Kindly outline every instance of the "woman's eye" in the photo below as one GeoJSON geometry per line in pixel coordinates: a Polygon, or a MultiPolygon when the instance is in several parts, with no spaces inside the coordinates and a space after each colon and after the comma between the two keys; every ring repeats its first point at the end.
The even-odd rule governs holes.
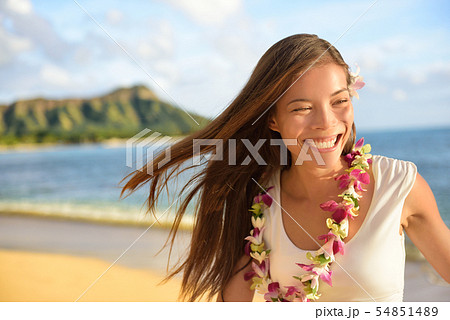
{"type": "Polygon", "coordinates": [[[342,104],[347,102],[349,100],[347,99],[342,99],[338,100],[335,104],[342,104]]]}
{"type": "Polygon", "coordinates": [[[292,110],[293,112],[298,111],[304,111],[312,109],[311,107],[299,107],[301,108],[296,108],[292,110]]]}

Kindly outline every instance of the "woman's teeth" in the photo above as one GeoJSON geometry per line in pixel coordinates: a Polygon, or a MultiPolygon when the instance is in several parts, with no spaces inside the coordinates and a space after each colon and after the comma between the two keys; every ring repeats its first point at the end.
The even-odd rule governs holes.
{"type": "Polygon", "coordinates": [[[323,141],[319,142],[314,140],[314,142],[317,148],[320,149],[325,149],[332,148],[335,144],[337,140],[337,136],[331,140],[325,141],[323,141]]]}

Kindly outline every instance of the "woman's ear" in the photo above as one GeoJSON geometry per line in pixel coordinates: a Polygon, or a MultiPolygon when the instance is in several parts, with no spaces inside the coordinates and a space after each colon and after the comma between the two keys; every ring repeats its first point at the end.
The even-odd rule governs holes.
{"type": "Polygon", "coordinates": [[[269,129],[270,129],[274,131],[279,132],[278,124],[277,123],[274,117],[272,115],[269,119],[268,124],[269,125],[269,129]]]}

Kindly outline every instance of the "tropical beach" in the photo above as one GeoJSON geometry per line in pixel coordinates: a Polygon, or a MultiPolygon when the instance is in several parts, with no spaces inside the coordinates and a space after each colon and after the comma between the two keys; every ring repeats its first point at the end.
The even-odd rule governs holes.
{"type": "MultiPolygon", "coordinates": [[[[0,301],[177,301],[181,277],[176,277],[165,284],[157,285],[165,278],[167,267],[168,247],[157,254],[163,247],[167,238],[175,206],[169,205],[175,200],[177,192],[176,184],[170,184],[171,199],[164,195],[157,208],[156,217],[144,214],[143,206],[147,195],[143,188],[139,194],[119,201],[120,189],[117,184],[131,169],[125,166],[126,149],[123,144],[112,146],[108,144],[84,144],[80,145],[57,145],[38,148],[17,148],[3,151],[0,155],[0,167],[9,169],[2,172],[0,208],[0,301]]],[[[418,165],[419,172],[427,178],[435,195],[444,221],[449,225],[450,220],[449,183],[441,178],[450,168],[449,164],[441,164],[439,173],[431,168],[438,159],[431,151],[441,149],[440,156],[448,157],[449,148],[438,144],[439,138],[450,136],[450,129],[433,130],[375,133],[364,133],[365,137],[379,153],[412,161],[418,165]],[[413,141],[420,145],[422,152],[416,153],[400,147],[413,141]]],[[[450,301],[450,288],[424,259],[418,250],[408,240],[404,301],[450,301]]],[[[182,249],[189,245],[190,230],[192,226],[192,212],[188,212],[181,225],[183,231],[175,243],[171,262],[171,266],[186,252],[182,249]]],[[[181,178],[181,182],[187,181],[192,173],[187,172],[181,178]]]]}
{"type": "MultiPolygon", "coordinates": [[[[0,293],[0,301],[109,301],[113,302],[128,301],[177,301],[181,278],[177,277],[161,285],[166,272],[168,250],[163,250],[159,255],[155,254],[163,247],[168,233],[168,229],[154,228],[148,229],[142,226],[131,226],[49,218],[42,218],[24,215],[16,215],[0,214],[0,282],[2,289],[0,293]],[[110,267],[119,257],[118,261],[110,267]]],[[[450,286],[444,282],[414,248],[409,246],[406,265],[404,301],[450,301],[450,286]]],[[[183,249],[188,243],[189,232],[185,231],[175,243],[172,264],[183,254],[183,249]]]]}
{"type": "MultiPolygon", "coordinates": [[[[1,214],[0,219],[0,281],[2,289],[0,293],[0,301],[173,301],[177,300],[180,282],[179,278],[173,279],[163,285],[159,285],[165,274],[167,259],[167,249],[155,257],[155,254],[163,247],[168,231],[155,228],[145,232],[146,228],[141,227],[85,222],[70,221],[59,219],[17,215],[9,215],[1,214]],[[119,261],[108,270],[111,265],[144,231],[145,233],[122,257],[119,261]],[[81,297],[84,291],[107,270],[107,272],[81,297]]],[[[174,248],[174,262],[179,254],[179,250],[184,243],[183,239],[179,239],[174,248]]]]}
{"type": "MultiPolygon", "coordinates": [[[[169,260],[168,237],[177,209],[187,192],[183,187],[202,166],[184,172],[169,182],[155,204],[155,216],[143,213],[148,206],[149,186],[146,182],[128,198],[122,198],[120,181],[130,173],[143,170],[143,165],[178,139],[189,136],[217,120],[243,88],[263,53],[277,41],[289,35],[314,34],[337,46],[349,68],[366,85],[352,100],[357,138],[371,145],[372,154],[412,162],[430,186],[444,223],[450,227],[450,117],[448,85],[450,81],[448,3],[420,1],[411,3],[379,1],[313,2],[286,1],[258,4],[251,1],[127,1],[111,3],[103,0],[81,1],[51,1],[44,5],[36,0],[0,1],[0,73],[0,297],[0,301],[155,301],[177,301],[182,274],[164,283],[165,276],[187,252],[200,192],[195,195],[187,207],[169,260]]],[[[407,239],[404,301],[450,301],[450,285],[441,278],[412,243],[407,239]]],[[[252,217],[246,209],[232,211],[238,221],[252,217]]],[[[272,68],[279,70],[285,60],[280,57],[272,68]]],[[[270,101],[274,107],[284,94],[270,101]]],[[[227,195],[218,193],[214,199],[224,199],[227,195]]],[[[386,275],[374,273],[373,278],[378,279],[386,275]]]]}

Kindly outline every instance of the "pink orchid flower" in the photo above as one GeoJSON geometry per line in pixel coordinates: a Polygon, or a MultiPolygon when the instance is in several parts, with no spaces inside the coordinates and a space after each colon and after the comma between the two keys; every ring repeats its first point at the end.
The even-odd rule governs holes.
{"type": "Polygon", "coordinates": [[[261,278],[264,278],[268,276],[269,265],[269,261],[267,259],[260,264],[258,265],[257,263],[253,262],[252,263],[252,267],[257,276],[261,278]]]}
{"type": "Polygon", "coordinates": [[[244,249],[245,254],[248,256],[250,256],[251,250],[250,245],[251,247],[251,241],[248,241],[245,246],[244,249]]]}
{"type": "Polygon", "coordinates": [[[253,200],[254,203],[258,203],[262,202],[268,207],[270,207],[272,203],[273,200],[272,197],[267,193],[273,188],[275,187],[271,186],[263,193],[261,193],[255,196],[253,200]]]}
{"type": "Polygon", "coordinates": [[[370,183],[370,175],[366,172],[360,169],[354,169],[350,174],[351,177],[355,180],[354,183],[354,187],[359,190],[362,191],[367,191],[361,187],[361,184],[365,184],[366,185],[370,183]]]}
{"type": "Polygon", "coordinates": [[[256,245],[260,245],[262,243],[263,239],[263,232],[265,228],[264,226],[261,230],[259,228],[255,228],[250,231],[251,236],[247,236],[245,239],[256,245]]]}
{"type": "Polygon", "coordinates": [[[333,252],[333,256],[334,255],[339,252],[342,255],[344,255],[344,243],[340,238],[330,231],[327,234],[319,236],[318,239],[321,240],[325,240],[325,243],[329,245],[330,246],[325,249],[328,249],[324,252],[333,252]]]}
{"type": "Polygon", "coordinates": [[[344,158],[344,159],[347,163],[350,168],[352,165],[352,163],[357,155],[360,155],[360,152],[358,151],[352,151],[352,152],[345,155],[344,158]]]}
{"type": "Polygon", "coordinates": [[[329,285],[332,286],[332,280],[331,278],[332,274],[332,270],[329,269],[328,266],[323,266],[325,267],[315,267],[313,270],[313,272],[317,274],[321,280],[325,282],[329,285]]]}
{"type": "Polygon", "coordinates": [[[338,252],[342,255],[344,255],[344,242],[339,238],[333,242],[333,250],[334,254],[338,253],[338,252]]]}
{"type": "Polygon", "coordinates": [[[244,281],[247,281],[251,279],[256,276],[256,272],[254,271],[248,271],[250,272],[246,272],[244,275],[244,281]]]}
{"type": "Polygon", "coordinates": [[[349,174],[343,174],[334,179],[340,181],[339,186],[340,189],[344,189],[348,187],[353,180],[354,186],[357,190],[363,191],[367,191],[366,190],[362,188],[361,184],[369,184],[370,182],[370,177],[368,173],[360,169],[355,169],[349,174]]]}
{"type": "Polygon", "coordinates": [[[315,266],[314,264],[310,264],[308,265],[300,263],[295,263],[304,270],[309,272],[312,271],[315,266]]]}
{"type": "Polygon", "coordinates": [[[343,174],[335,178],[336,181],[340,181],[339,184],[339,188],[341,189],[343,189],[347,188],[351,180],[351,178],[349,174],[343,174]]]}
{"type": "Polygon", "coordinates": [[[350,72],[351,83],[349,86],[349,92],[351,96],[355,96],[358,100],[359,98],[359,96],[356,90],[358,90],[364,87],[365,85],[365,83],[363,81],[363,77],[359,75],[360,69],[358,65],[357,64],[357,68],[356,72],[350,72]]]}
{"type": "Polygon", "coordinates": [[[326,211],[333,212],[332,217],[337,223],[339,223],[344,219],[349,216],[353,218],[353,215],[351,209],[353,208],[353,204],[338,203],[332,200],[330,200],[320,205],[321,209],[326,211]]]}
{"type": "Polygon", "coordinates": [[[262,261],[259,265],[253,261],[252,264],[252,270],[244,274],[244,280],[247,281],[254,278],[255,277],[263,279],[268,276],[269,268],[269,260],[264,260],[266,261],[262,261]]]}
{"type": "Polygon", "coordinates": [[[307,302],[308,300],[306,297],[306,295],[303,290],[300,286],[286,286],[284,287],[288,290],[286,292],[285,297],[289,299],[289,301],[300,302],[307,302]]]}
{"type": "Polygon", "coordinates": [[[269,302],[276,301],[278,301],[280,297],[280,287],[278,282],[273,282],[268,285],[268,292],[264,295],[264,299],[269,302]]]}
{"type": "Polygon", "coordinates": [[[350,167],[352,166],[352,162],[355,160],[356,156],[360,156],[361,154],[361,152],[360,151],[364,144],[364,138],[360,138],[356,143],[354,148],[351,152],[344,156],[344,158],[348,164],[349,168],[350,167]]]}
{"type": "Polygon", "coordinates": [[[321,209],[323,210],[332,212],[336,210],[339,206],[335,201],[331,200],[328,201],[324,203],[320,204],[321,209]]]}
{"type": "Polygon", "coordinates": [[[301,288],[297,286],[285,286],[285,287],[287,290],[285,295],[288,297],[289,296],[297,294],[299,292],[301,292],[301,288]]]}
{"type": "Polygon", "coordinates": [[[318,282],[319,277],[315,272],[311,272],[300,276],[301,281],[304,282],[311,281],[311,289],[316,289],[316,291],[318,291],[319,285],[319,280],[318,282]]]}
{"type": "Polygon", "coordinates": [[[318,267],[318,266],[313,264],[309,265],[301,264],[297,263],[298,267],[299,266],[306,271],[307,271],[311,272],[305,275],[301,276],[301,280],[302,282],[306,281],[311,280],[311,286],[312,288],[319,284],[314,281],[315,280],[313,279],[318,277],[317,276],[322,280],[327,283],[331,286],[331,276],[332,272],[328,267],[327,265],[326,265],[322,267],[318,267]]]}
{"type": "Polygon", "coordinates": [[[355,148],[358,152],[364,145],[364,137],[361,137],[355,144],[355,148]]]}
{"type": "Polygon", "coordinates": [[[328,241],[317,250],[316,255],[319,255],[324,254],[325,258],[328,258],[331,257],[333,261],[334,259],[333,245],[334,241],[328,241]]]}

